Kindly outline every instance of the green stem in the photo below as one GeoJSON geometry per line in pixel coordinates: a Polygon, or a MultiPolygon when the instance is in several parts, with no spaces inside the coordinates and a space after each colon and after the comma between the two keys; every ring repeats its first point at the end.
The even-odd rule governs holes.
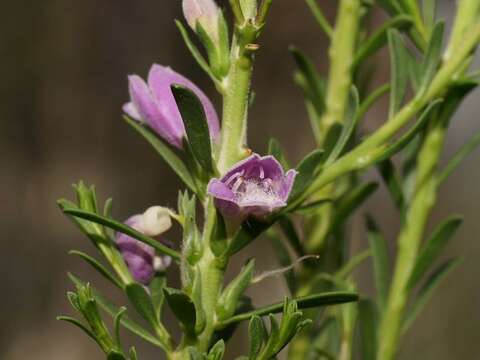
{"type": "Polygon", "coordinates": [[[355,53],[355,49],[360,19],[361,13],[361,1],[357,0],[341,0],[335,28],[333,33],[332,42],[329,50],[330,66],[326,99],[326,109],[325,114],[321,117],[319,126],[324,140],[329,130],[335,123],[343,123],[346,110],[348,105],[349,93],[352,82],[352,76],[351,71],[355,53]]]}
{"type": "Polygon", "coordinates": [[[223,103],[222,140],[218,164],[220,173],[224,173],[229,168],[238,161],[245,156],[245,149],[248,109],[250,97],[251,78],[253,70],[253,53],[245,47],[255,39],[255,33],[240,29],[236,32],[242,31],[242,35],[236,36],[232,47],[231,64],[229,72],[223,83],[224,92],[223,103]]]}
{"type": "Polygon", "coordinates": [[[379,348],[377,358],[383,360],[394,360],[398,348],[404,315],[409,296],[408,283],[417,258],[418,252],[425,229],[429,215],[435,203],[438,181],[437,183],[436,171],[445,139],[446,129],[443,123],[437,122],[427,131],[427,136],[418,156],[418,171],[415,188],[415,195],[406,214],[405,223],[399,236],[397,260],[387,305],[381,325],[380,330],[379,348]]]}
{"type": "MultiPolygon", "coordinates": [[[[343,123],[348,105],[350,89],[352,85],[352,66],[355,55],[357,35],[359,29],[361,13],[361,2],[358,0],[343,0],[340,2],[335,29],[332,36],[332,42],[329,50],[330,62],[330,67],[326,97],[326,109],[323,115],[319,120],[318,127],[320,130],[320,137],[318,146],[321,146],[329,131],[334,125],[343,123]]],[[[333,207],[329,204],[320,209],[310,221],[311,226],[308,232],[307,247],[310,252],[318,253],[323,246],[326,237],[330,228],[330,222],[332,218],[333,207]]],[[[332,185],[315,194],[316,197],[329,197],[336,188],[332,185]]]]}

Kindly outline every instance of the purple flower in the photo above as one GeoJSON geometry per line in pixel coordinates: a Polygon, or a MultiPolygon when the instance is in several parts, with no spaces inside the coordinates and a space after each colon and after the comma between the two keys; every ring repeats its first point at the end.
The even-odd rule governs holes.
{"type": "MultiPolygon", "coordinates": [[[[147,286],[153,278],[156,271],[164,271],[170,264],[172,259],[168,256],[157,256],[153,247],[148,245],[122,233],[118,232],[116,235],[116,243],[127,265],[134,280],[147,286]]],[[[133,216],[126,220],[125,224],[149,236],[157,236],[166,231],[171,227],[171,220],[167,209],[160,207],[151,207],[143,214],[133,216]]]]}
{"type": "Polygon", "coordinates": [[[143,79],[136,75],[129,76],[129,89],[131,101],[123,106],[123,111],[135,120],[146,123],[151,128],[160,136],[169,143],[174,146],[181,149],[183,146],[183,139],[185,136],[185,130],[182,118],[171,89],[171,86],[175,84],[185,86],[195,93],[203,105],[212,138],[216,139],[219,134],[219,120],[213,105],[205,94],[194,84],[189,80],[174,71],[170,68],[155,64],[151,68],[148,77],[148,85],[143,79]]]}
{"type": "Polygon", "coordinates": [[[252,156],[238,163],[230,170],[226,174],[222,179],[215,179],[211,180],[208,186],[208,193],[215,198],[216,205],[225,217],[230,218],[243,219],[250,215],[261,218],[287,205],[287,201],[293,185],[297,172],[293,169],[285,173],[279,162],[272,156],[266,156],[262,157],[257,154],[253,154],[252,156]]]}

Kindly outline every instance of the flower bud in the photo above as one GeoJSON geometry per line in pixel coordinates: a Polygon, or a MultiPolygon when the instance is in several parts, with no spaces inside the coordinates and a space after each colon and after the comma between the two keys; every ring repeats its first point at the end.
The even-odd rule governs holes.
{"type": "Polygon", "coordinates": [[[214,0],[183,0],[183,9],[184,15],[190,27],[196,32],[198,25],[201,25],[204,30],[215,43],[219,38],[219,17],[221,12],[214,0]]]}
{"type": "MultiPolygon", "coordinates": [[[[129,236],[122,233],[116,233],[116,243],[124,260],[128,267],[133,278],[141,284],[148,285],[153,278],[156,272],[160,272],[165,271],[171,263],[171,257],[163,255],[157,255],[154,248],[129,236]]],[[[148,236],[157,237],[171,228],[171,221],[168,209],[159,206],[155,206],[148,209],[142,214],[130,217],[125,223],[136,230],[148,236]]]]}
{"type": "Polygon", "coordinates": [[[152,236],[156,236],[161,234],[167,231],[171,228],[172,224],[170,215],[170,211],[166,208],[158,206],[148,208],[143,215],[143,230],[145,235],[152,236]]]}

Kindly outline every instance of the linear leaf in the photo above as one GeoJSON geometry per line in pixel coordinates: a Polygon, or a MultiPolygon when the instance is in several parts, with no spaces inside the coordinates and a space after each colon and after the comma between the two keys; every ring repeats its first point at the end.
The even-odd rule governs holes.
{"type": "Polygon", "coordinates": [[[408,59],[406,56],[405,44],[399,31],[391,29],[388,32],[388,38],[391,66],[391,79],[392,86],[390,94],[389,119],[392,119],[400,108],[404,100],[406,92],[408,80],[408,59]]]}
{"type": "Polygon", "coordinates": [[[180,254],[176,251],[160,243],[154,239],[149,237],[130,227],[124,224],[109,218],[104,217],[91,212],[82,210],[74,209],[69,209],[67,208],[62,211],[69,215],[91,221],[95,223],[103,225],[119,232],[123,233],[151,246],[161,253],[168,255],[177,260],[181,259],[180,258],[180,254]]]}
{"type": "Polygon", "coordinates": [[[461,259],[453,258],[440,265],[429,277],[419,292],[417,298],[409,315],[408,315],[404,324],[403,331],[405,332],[414,322],[417,317],[421,312],[424,308],[432,296],[434,291],[444,278],[460,263],[461,259]]]}
{"type": "Polygon", "coordinates": [[[102,275],[120,289],[123,289],[123,285],[121,281],[118,279],[109,271],[97,260],[89,255],[80,251],[74,250],[73,250],[69,252],[70,255],[74,255],[78,256],[84,260],[94,268],[102,275]]]}
{"type": "Polygon", "coordinates": [[[397,153],[405,148],[425,126],[433,110],[444,101],[441,98],[432,102],[427,106],[414,125],[406,132],[394,143],[389,146],[381,155],[377,161],[382,161],[390,158],[397,153]]]}
{"type": "Polygon", "coordinates": [[[331,38],[333,35],[333,30],[330,24],[325,16],[322,11],[320,7],[317,3],[316,0],[306,0],[307,4],[308,5],[318,24],[328,37],[331,38]]]}
{"type": "Polygon", "coordinates": [[[157,152],[167,163],[172,169],[187,186],[189,188],[193,191],[197,191],[195,185],[191,175],[189,171],[181,159],[166,145],[157,137],[153,131],[134,120],[126,116],[124,116],[125,121],[149,142],[157,152]]]}
{"type": "Polygon", "coordinates": [[[352,67],[355,69],[366,59],[383,47],[386,43],[388,39],[387,34],[388,30],[394,28],[401,30],[404,30],[412,25],[412,18],[404,14],[401,14],[387,21],[372,35],[368,39],[362,43],[355,56],[352,67]]]}
{"type": "Polygon", "coordinates": [[[446,246],[463,222],[463,218],[459,216],[452,216],[441,223],[435,230],[431,236],[427,241],[416,261],[414,269],[411,274],[408,287],[412,289],[424,275],[432,264],[437,260],[442,251],[446,246]]]}
{"type": "Polygon", "coordinates": [[[98,343],[96,338],[92,331],[89,329],[77,319],[74,318],[69,316],[58,316],[56,319],[60,321],[64,321],[69,323],[72,324],[80,329],[92,339],[96,342],[98,343]]]}
{"type": "MultiPolygon", "coordinates": [[[[358,294],[353,292],[330,292],[326,293],[321,293],[294,299],[293,300],[297,302],[299,309],[304,309],[332,305],[341,304],[358,301],[358,294]]],[[[220,323],[218,328],[222,328],[230,324],[243,321],[248,320],[253,316],[264,316],[282,312],[284,307],[284,301],[277,303],[254,310],[253,311],[236,315],[220,323]]]]}
{"type": "Polygon", "coordinates": [[[290,197],[289,201],[292,202],[298,197],[313,179],[313,177],[320,167],[324,158],[324,150],[317,149],[309,154],[301,161],[297,167],[298,174],[297,174],[293,188],[290,197]]]}
{"type": "Polygon", "coordinates": [[[172,91],[182,117],[186,132],[189,144],[194,156],[204,171],[210,174],[214,174],[214,170],[212,156],[212,148],[209,129],[204,109],[202,103],[194,93],[186,87],[179,85],[172,85],[172,91]]]}
{"type": "Polygon", "coordinates": [[[221,88],[219,80],[215,76],[211,70],[209,65],[198,49],[193,43],[189,36],[188,32],[181,22],[177,20],[175,20],[176,25],[179,30],[182,37],[188,49],[200,67],[214,82],[217,86],[217,87],[221,88]]]}
{"type": "Polygon", "coordinates": [[[370,300],[363,300],[359,302],[359,327],[361,360],[375,360],[377,345],[378,312],[378,311],[374,302],[370,300]]]}
{"type": "Polygon", "coordinates": [[[387,299],[390,279],[390,275],[388,255],[388,246],[386,241],[380,232],[379,228],[371,217],[367,216],[366,218],[366,222],[368,234],[367,233],[368,239],[373,256],[374,273],[375,281],[375,285],[377,292],[378,303],[382,312],[385,307],[387,299]]]}
{"type": "Polygon", "coordinates": [[[465,143],[449,162],[443,170],[438,176],[438,180],[439,184],[443,183],[453,172],[462,162],[462,161],[476,149],[480,146],[480,132],[478,132],[465,143]]]}
{"type": "Polygon", "coordinates": [[[426,92],[436,72],[441,60],[441,54],[443,41],[444,27],[444,22],[438,22],[433,29],[427,50],[421,69],[422,75],[418,91],[417,96],[420,96],[426,92]]]}
{"type": "MultiPolygon", "coordinates": [[[[128,316],[124,315],[121,319],[121,324],[127,329],[141,338],[159,347],[163,347],[162,343],[157,339],[150,333],[140,325],[129,318],[128,316]]],[[[91,289],[96,302],[103,310],[113,318],[118,314],[120,308],[116,306],[102,295],[96,290],[92,286],[91,289]]],[[[69,273],[68,275],[71,281],[76,285],[81,286],[87,284],[72,274],[69,273]]]]}
{"type": "Polygon", "coordinates": [[[370,183],[361,184],[357,186],[351,190],[339,201],[336,212],[329,229],[330,233],[334,233],[341,225],[345,223],[352,214],[378,189],[378,184],[374,182],[368,182],[370,183]]]}

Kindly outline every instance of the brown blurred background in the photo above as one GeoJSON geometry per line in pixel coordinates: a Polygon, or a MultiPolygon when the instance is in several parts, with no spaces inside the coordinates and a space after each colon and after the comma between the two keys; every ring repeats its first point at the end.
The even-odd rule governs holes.
{"type": "MultiPolygon", "coordinates": [[[[100,198],[114,197],[114,215],[121,220],[154,204],[174,205],[180,183],[146,143],[121,120],[121,106],[127,98],[126,74],[135,73],[145,75],[153,61],[170,66],[194,80],[218,101],[210,83],[193,62],[173,25],[173,18],[182,18],[180,0],[91,0],[77,1],[55,0],[2,2],[0,29],[1,85],[0,90],[0,230],[0,272],[2,279],[0,286],[0,360],[102,359],[94,344],[76,329],[54,320],[57,314],[71,312],[64,295],[71,286],[66,278],[66,271],[71,270],[110,292],[110,288],[79,260],[67,255],[67,250],[75,248],[93,252],[89,242],[62,215],[55,205],[56,198],[73,196],[70,184],[80,179],[96,184],[100,198]]],[[[466,222],[446,255],[459,254],[465,257],[464,263],[441,287],[404,342],[400,359],[448,360],[455,359],[470,360],[479,359],[480,296],[478,259],[480,255],[478,211],[480,172],[475,152],[442,188],[438,206],[433,217],[436,222],[452,212],[466,214],[466,222]]],[[[254,87],[257,95],[249,126],[250,146],[260,152],[265,150],[268,136],[272,135],[280,139],[292,160],[297,160],[313,146],[301,96],[291,80],[294,67],[286,47],[292,44],[300,46],[325,70],[326,42],[302,0],[276,0],[262,42],[255,73],[254,87]]],[[[445,159],[474,131],[480,127],[477,120],[480,92],[475,92],[456,116],[448,143],[445,159]]],[[[380,216],[383,229],[389,233],[392,247],[397,226],[396,215],[384,191],[380,191],[367,205],[368,210],[380,216]]],[[[251,292],[257,304],[264,304],[282,297],[285,290],[280,280],[274,279],[253,288],[251,292]]],[[[268,243],[258,242],[245,251],[231,266],[234,272],[248,254],[262,254],[259,269],[269,269],[275,266],[268,243]]],[[[370,267],[365,265],[360,273],[362,292],[371,292],[370,267]]],[[[388,75],[387,57],[380,55],[376,77],[379,82],[388,75]]],[[[141,359],[157,359],[149,346],[139,341],[137,347],[141,359]]],[[[453,0],[441,1],[441,15],[449,19],[453,11],[453,0]]],[[[236,348],[227,358],[243,353],[244,336],[236,336],[236,348]]],[[[355,231],[355,250],[366,246],[362,231],[355,231]]],[[[371,124],[382,121],[383,109],[378,109],[371,124]]],[[[333,9],[337,1],[322,1],[326,8],[333,9]]],[[[382,21],[376,15],[372,21],[382,21]]]]}

